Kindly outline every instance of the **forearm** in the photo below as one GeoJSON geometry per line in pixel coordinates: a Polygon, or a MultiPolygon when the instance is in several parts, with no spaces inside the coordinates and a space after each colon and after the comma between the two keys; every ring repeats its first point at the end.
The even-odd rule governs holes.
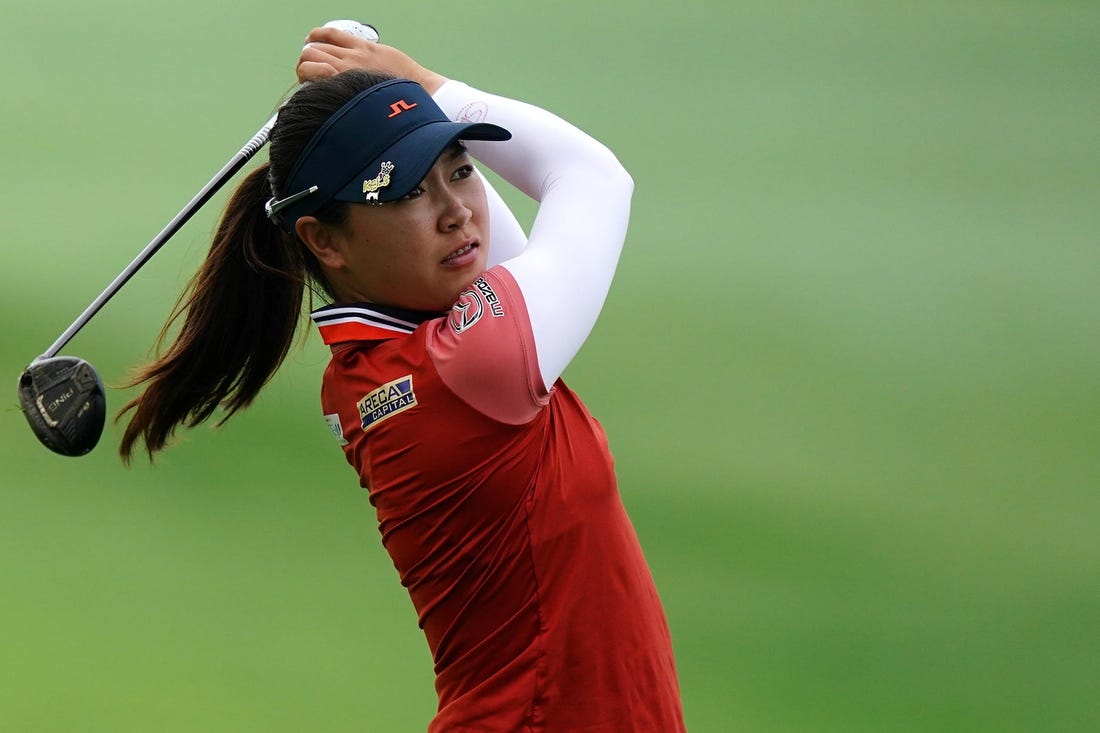
{"type": "MultiPolygon", "coordinates": [[[[572,186],[591,188],[605,181],[612,184],[630,180],[629,176],[611,151],[601,143],[556,115],[533,105],[478,90],[460,81],[446,80],[433,94],[433,98],[452,119],[493,123],[512,131],[513,139],[503,143],[469,142],[468,146],[474,156],[533,199],[542,202],[546,194],[566,178],[572,186]],[[585,183],[586,175],[594,178],[593,184],[585,183]]],[[[616,200],[602,202],[614,206],[616,200]]],[[[613,195],[621,191],[613,190],[607,193],[613,195]]]]}

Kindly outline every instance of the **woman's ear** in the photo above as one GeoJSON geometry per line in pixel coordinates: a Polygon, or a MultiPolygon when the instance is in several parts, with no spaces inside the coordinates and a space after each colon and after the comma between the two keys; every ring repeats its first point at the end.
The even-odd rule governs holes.
{"type": "Polygon", "coordinates": [[[314,216],[304,216],[297,219],[295,229],[299,238],[324,267],[336,270],[342,269],[347,265],[340,244],[342,239],[332,227],[321,222],[314,216]]]}

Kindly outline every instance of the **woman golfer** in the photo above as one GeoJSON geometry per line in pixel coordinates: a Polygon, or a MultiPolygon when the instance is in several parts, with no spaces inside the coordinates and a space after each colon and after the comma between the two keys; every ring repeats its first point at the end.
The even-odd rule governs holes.
{"type": "Polygon", "coordinates": [[[684,729],[669,629],[649,570],[620,498],[605,434],[560,376],[586,339],[605,301],[627,229],[632,180],[607,148],[551,113],[441,77],[395,49],[324,27],[311,32],[297,68],[304,85],[282,109],[271,137],[269,163],[249,175],[230,200],[208,256],[181,305],[182,328],[171,348],[141,374],[145,392],[125,409],[133,411],[120,450],[128,459],[140,440],[151,454],[163,447],[178,425],[194,426],[224,403],[229,414],[248,405],[288,352],[307,288],[329,302],[311,315],[333,355],[321,387],[323,412],[377,512],[381,536],[416,609],[434,660],[439,706],[429,731],[676,732],[684,729]],[[474,158],[540,203],[527,244],[498,200],[491,207],[474,158]]]}

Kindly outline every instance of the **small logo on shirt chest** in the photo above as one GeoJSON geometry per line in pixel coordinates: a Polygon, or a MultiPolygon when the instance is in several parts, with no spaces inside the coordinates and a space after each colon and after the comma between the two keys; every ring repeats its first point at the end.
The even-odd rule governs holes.
{"type": "Polygon", "coordinates": [[[357,404],[363,431],[368,430],[380,422],[399,413],[414,407],[418,404],[413,386],[412,375],[408,375],[387,383],[364,396],[357,404]]]}

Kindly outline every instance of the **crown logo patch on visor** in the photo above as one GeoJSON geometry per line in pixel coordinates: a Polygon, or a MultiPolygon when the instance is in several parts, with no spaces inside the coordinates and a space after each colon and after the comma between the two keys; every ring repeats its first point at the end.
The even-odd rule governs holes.
{"type": "Polygon", "coordinates": [[[392,162],[386,161],[381,164],[380,172],[376,177],[364,181],[362,191],[366,196],[366,201],[377,201],[379,198],[379,192],[391,183],[391,174],[395,167],[392,162]]]}

